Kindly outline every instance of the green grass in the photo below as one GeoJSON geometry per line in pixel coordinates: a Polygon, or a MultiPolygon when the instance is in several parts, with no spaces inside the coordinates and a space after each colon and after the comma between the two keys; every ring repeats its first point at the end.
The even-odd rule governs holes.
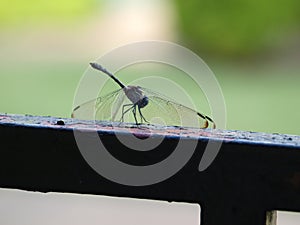
{"type": "MultiPolygon", "coordinates": [[[[300,81],[299,70],[295,69],[280,69],[273,67],[262,69],[252,69],[233,66],[222,66],[220,67],[215,65],[214,71],[222,88],[226,103],[227,111],[227,129],[234,129],[256,131],[296,134],[300,135],[299,118],[300,105],[299,102],[300,91],[299,86],[300,81]]],[[[15,66],[7,64],[0,67],[0,93],[2,97],[0,105],[0,112],[19,114],[27,114],[47,116],[65,117],[69,117],[72,110],[73,100],[78,83],[87,66],[85,63],[80,64],[76,63],[64,63],[56,64],[27,64],[15,66]]],[[[188,91],[194,100],[197,99],[197,94],[192,87],[188,91]]],[[[131,81],[125,72],[121,77],[125,83],[131,81]]],[[[111,87],[119,88],[116,85],[111,87]]]]}

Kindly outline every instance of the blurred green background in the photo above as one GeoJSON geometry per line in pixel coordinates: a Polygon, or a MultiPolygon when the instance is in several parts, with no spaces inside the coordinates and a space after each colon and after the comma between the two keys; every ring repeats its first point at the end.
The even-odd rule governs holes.
{"type": "MultiPolygon", "coordinates": [[[[175,42],[189,48],[203,58],[216,75],[224,94],[227,108],[227,128],[232,129],[293,134],[300,134],[299,112],[300,56],[300,3],[296,0],[253,0],[241,0],[216,1],[208,0],[172,1],[114,0],[110,1],[82,0],[56,0],[48,1],[30,0],[26,1],[16,0],[0,0],[0,91],[1,97],[0,112],[63,117],[70,117],[73,100],[78,83],[89,63],[111,49],[130,42],[155,39],[175,42]]],[[[204,108],[202,112],[210,113],[204,108]]]]}

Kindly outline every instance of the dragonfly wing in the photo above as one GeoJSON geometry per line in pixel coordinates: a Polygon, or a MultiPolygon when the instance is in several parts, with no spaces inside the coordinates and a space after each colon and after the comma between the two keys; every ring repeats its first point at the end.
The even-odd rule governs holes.
{"type": "Polygon", "coordinates": [[[159,117],[159,121],[163,121],[163,124],[169,125],[173,125],[190,127],[194,127],[207,128],[210,122],[211,123],[211,127],[215,128],[214,122],[208,117],[190,108],[175,102],[175,101],[171,100],[167,97],[148,89],[143,88],[143,90],[149,99],[149,103],[146,107],[141,110],[145,118],[152,123],[152,118],[159,117]]]}
{"type": "Polygon", "coordinates": [[[82,104],[78,106],[73,110],[72,115],[73,118],[81,119],[86,120],[106,120],[115,121],[114,115],[116,115],[120,109],[121,104],[122,106],[122,101],[124,101],[124,93],[122,89],[120,89],[105,95],[97,98],[82,104]]]}

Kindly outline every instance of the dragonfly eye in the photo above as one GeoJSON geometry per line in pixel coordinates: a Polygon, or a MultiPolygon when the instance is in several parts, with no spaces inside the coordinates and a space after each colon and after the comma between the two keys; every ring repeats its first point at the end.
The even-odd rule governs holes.
{"type": "Polygon", "coordinates": [[[139,107],[140,108],[141,108],[145,107],[148,103],[149,101],[147,96],[144,97],[140,100],[139,100],[137,104],[139,107]]]}

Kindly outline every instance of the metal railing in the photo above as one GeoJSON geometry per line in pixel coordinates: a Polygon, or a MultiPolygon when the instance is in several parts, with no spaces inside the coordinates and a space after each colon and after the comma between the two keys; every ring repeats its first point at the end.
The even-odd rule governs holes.
{"type": "MultiPolygon", "coordinates": [[[[117,138],[115,132],[124,137],[133,132],[131,127],[113,131],[108,125],[97,124],[96,128],[87,122],[70,119],[60,119],[49,117],[40,117],[0,114],[1,155],[0,160],[0,187],[45,192],[63,192],[115,196],[194,203],[198,203],[201,207],[201,225],[254,225],[276,224],[276,214],[275,210],[300,211],[300,136],[237,131],[207,130],[199,130],[195,137],[195,130],[184,129],[185,142],[197,138],[198,144],[190,160],[176,174],[165,180],[152,185],[140,186],[134,186],[119,184],[105,178],[93,170],[85,160],[79,150],[73,133],[74,129],[96,130],[103,140],[113,151],[114,156],[133,164],[140,165],[147,164],[147,160],[156,161],[168,156],[169,147],[177,144],[180,137],[177,132],[180,128],[166,128],[164,144],[159,145],[156,150],[146,155],[136,154],[130,151],[126,154],[126,148],[117,138]],[[223,141],[220,151],[210,166],[206,170],[199,172],[198,167],[206,145],[208,141],[219,142],[222,136],[223,141]]],[[[159,138],[159,135],[152,135],[151,138],[159,138]]]]}

